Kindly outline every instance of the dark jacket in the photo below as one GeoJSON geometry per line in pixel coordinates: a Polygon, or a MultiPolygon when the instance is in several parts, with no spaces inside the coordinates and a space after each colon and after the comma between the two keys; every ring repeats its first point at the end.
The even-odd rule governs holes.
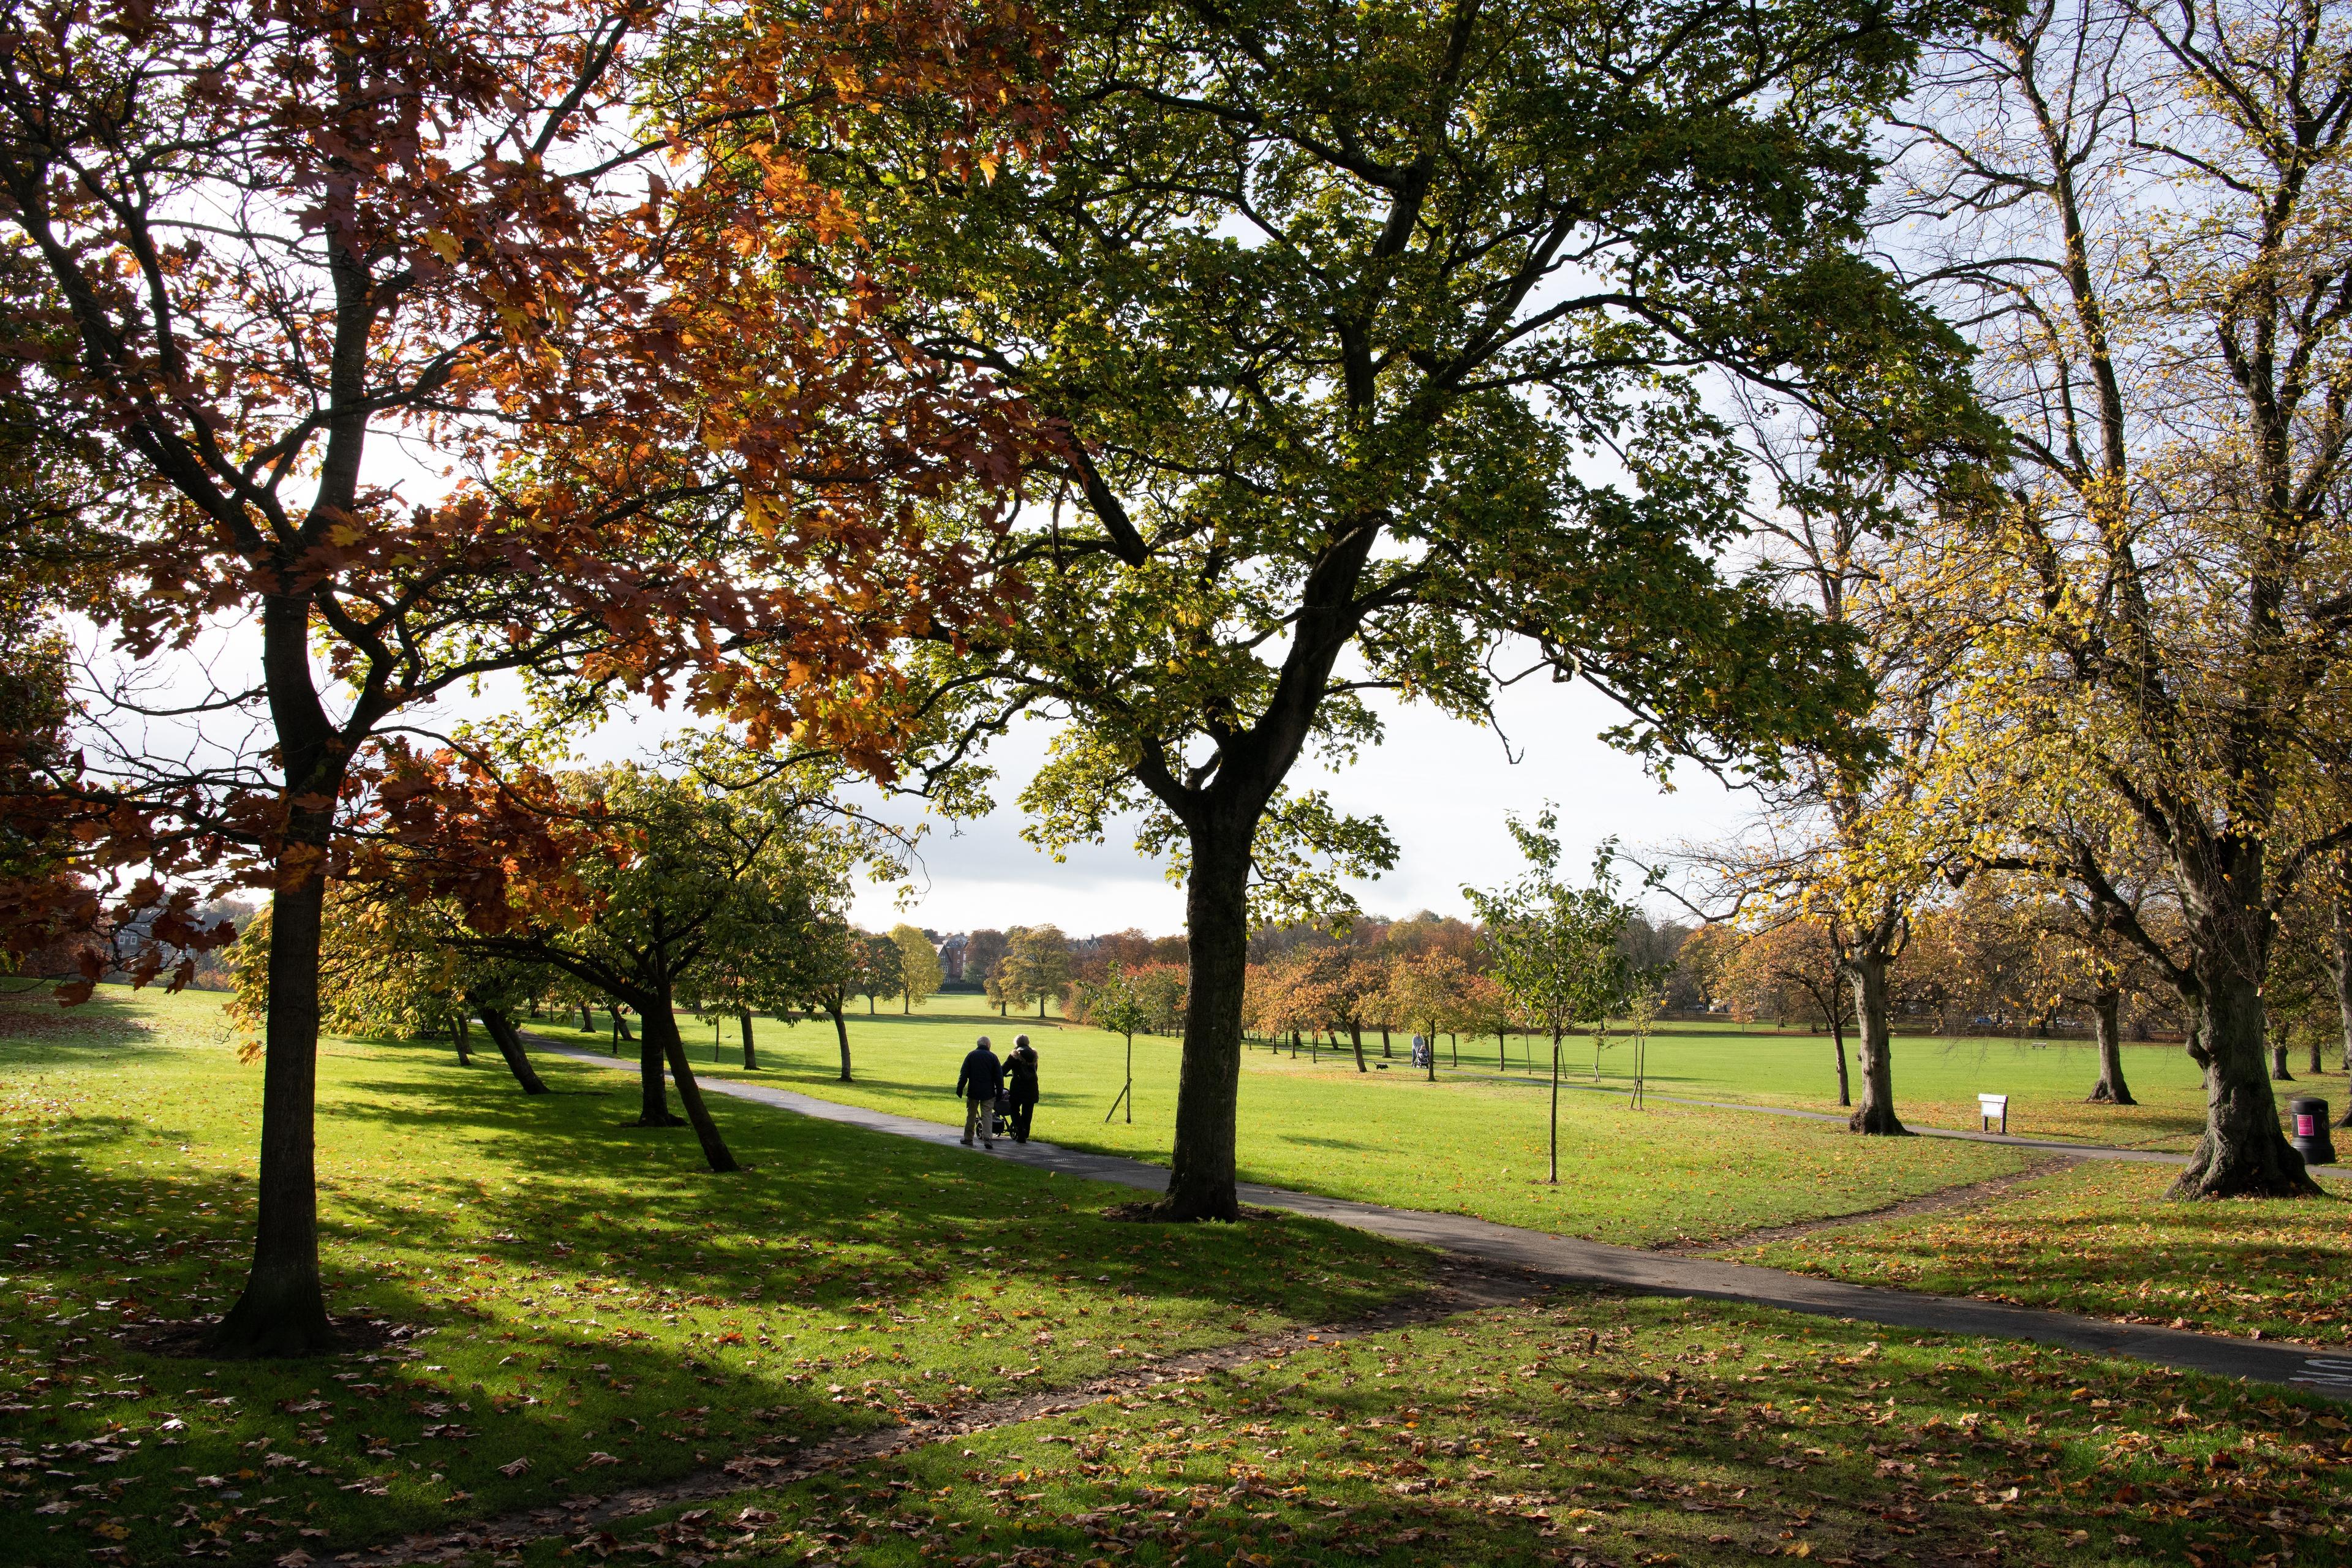
{"type": "Polygon", "coordinates": [[[1005,1075],[1013,1103],[1034,1105],[1039,1100],[1038,1079],[1038,1058],[1033,1047],[1015,1047],[1005,1061],[1005,1075]]]}
{"type": "Polygon", "coordinates": [[[957,1085],[958,1095],[970,1100],[993,1100],[1003,1086],[1003,1064],[988,1048],[976,1047],[963,1060],[957,1085]]]}

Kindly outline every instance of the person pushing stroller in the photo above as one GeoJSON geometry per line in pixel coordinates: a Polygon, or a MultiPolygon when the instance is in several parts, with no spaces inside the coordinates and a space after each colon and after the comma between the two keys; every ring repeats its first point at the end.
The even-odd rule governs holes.
{"type": "Polygon", "coordinates": [[[1013,1049],[1004,1063],[1012,1131],[1015,1142],[1025,1145],[1030,1140],[1031,1122],[1039,1098],[1038,1057],[1025,1034],[1017,1037],[1013,1049]]]}
{"type": "Polygon", "coordinates": [[[1003,1088],[1003,1065],[992,1051],[989,1037],[981,1036],[974,1048],[964,1058],[955,1090],[966,1102],[966,1118],[961,1141],[963,1146],[971,1146],[976,1128],[985,1147],[993,1149],[995,1105],[1003,1088]]]}

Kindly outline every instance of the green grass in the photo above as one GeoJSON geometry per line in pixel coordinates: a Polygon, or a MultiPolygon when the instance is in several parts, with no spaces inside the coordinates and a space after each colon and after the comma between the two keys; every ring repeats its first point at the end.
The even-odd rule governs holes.
{"type": "MultiPolygon", "coordinates": [[[[1399,1062],[1363,1075],[1325,1055],[1321,1065],[1258,1049],[1246,1053],[1241,1089],[1237,1155],[1244,1180],[1401,1206],[1445,1211],[1629,1246],[1723,1240],[1757,1228],[1869,1211],[1925,1192],[2023,1170],[2029,1158],[2014,1149],[1937,1140],[1861,1140],[1831,1124],[1659,1103],[1637,1112],[1616,1096],[1562,1092],[1559,1185],[1545,1182],[1549,1090],[1538,1085],[1442,1073],[1433,1085],[1399,1062]]],[[[1173,1038],[1138,1037],[1134,1121],[1103,1121],[1123,1080],[1123,1042],[1097,1031],[956,1009],[962,998],[934,998],[934,1009],[908,1018],[886,1014],[853,1024],[854,1084],[838,1082],[838,1047],[829,1022],[755,1025],[761,1081],[843,1101],[960,1125],[962,1108],[952,1093],[958,1064],[977,1033],[987,1032],[1002,1050],[1024,1029],[1036,1037],[1044,1091],[1034,1135],[1067,1146],[1164,1162],[1170,1152],[1180,1046],[1173,1038]]],[[[698,1072],[720,1077],[743,1075],[736,1025],[724,1024],[715,1052],[710,1026],[685,1023],[698,1072]]],[[[531,1027],[553,1039],[583,1037],[544,1020],[531,1027]]]]}
{"type": "MultiPolygon", "coordinates": [[[[1977,1129],[1979,1092],[2010,1095],[2010,1132],[2014,1135],[2177,1151],[2189,1147],[2203,1126],[2205,1098],[2200,1071],[2178,1045],[2137,1045],[2125,1047],[2125,1072],[2138,1106],[2090,1105],[2084,1099],[2097,1077],[2095,1049],[2085,1041],[1897,1035],[1891,1044],[1896,1110],[1908,1123],[1953,1129],[1977,1129]]],[[[1831,1037],[1713,1024],[1676,1024],[1652,1045],[1653,1082],[1664,1093],[1835,1111],[1835,1063],[1831,1037]]],[[[2336,1074],[2332,1085],[2340,1099],[2343,1079],[2336,1074]]]]}
{"type": "Polygon", "coordinates": [[[1747,1260],[1859,1282],[2069,1309],[2120,1321],[2338,1345],[2352,1342],[2352,1184],[2328,1176],[2329,1200],[2167,1203],[2161,1196],[2174,1173],[2161,1167],[2086,1163],[2021,1184],[1985,1208],[1843,1227],[1738,1253],[1747,1260]]]}
{"type": "Polygon", "coordinates": [[[260,1068],[239,1065],[215,997],[109,993],[72,1014],[36,1001],[0,1007],[0,1175],[11,1195],[0,1330],[0,1499],[24,1519],[10,1563],[152,1562],[215,1540],[234,1558],[257,1561],[688,1472],[753,1445],[814,1440],[1274,1326],[1350,1315],[1416,1286],[1425,1253],[1297,1217],[1202,1230],[1113,1225],[1096,1212],[1133,1194],[794,1117],[737,1109],[727,1127],[750,1172],[719,1179],[701,1169],[690,1132],[625,1129],[635,1086],[599,1068],[543,1058],[554,1095],[526,1100],[489,1054],[461,1072],[440,1047],[329,1040],[320,1065],[319,1134],[323,1247],[333,1310],[427,1330],[421,1338],[341,1362],[258,1364],[170,1358],[136,1348],[141,1326],[221,1310],[235,1296],[248,1258],[260,1068]]]}
{"type": "Polygon", "coordinates": [[[770,1563],[1173,1563],[1727,1564],[1789,1556],[1827,1563],[2150,1564],[2343,1561],[2352,1539],[2339,1507],[2352,1445],[2340,1415],[2315,1401],[2031,1347],[1976,1343],[1750,1309],[1565,1291],[1546,1300],[1318,1349],[924,1447],[806,1482],[664,1510],[618,1528],[619,1540],[547,1538],[520,1554],[541,1566],[614,1548],[770,1563]]]}

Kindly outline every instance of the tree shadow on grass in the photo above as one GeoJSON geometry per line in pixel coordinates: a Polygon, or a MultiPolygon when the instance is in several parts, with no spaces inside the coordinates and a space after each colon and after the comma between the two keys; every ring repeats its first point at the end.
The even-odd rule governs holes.
{"type": "MultiPolygon", "coordinates": [[[[178,1162],[178,1134],[106,1116],[78,1117],[74,1142],[20,1139],[0,1159],[28,1232],[11,1270],[26,1288],[0,1302],[10,1434],[38,1461],[24,1506],[53,1508],[60,1530],[26,1536],[27,1563],[153,1561],[198,1546],[218,1560],[262,1563],[327,1541],[334,1549],[693,1471],[789,1433],[808,1441],[1000,1392],[1091,1375],[1110,1343],[1199,1342],[1244,1308],[1344,1315],[1393,1294],[1419,1254],[1304,1221],[1151,1236],[1103,1235],[1093,1211],[1129,1194],[1006,1165],[982,1169],[929,1147],[748,1105],[720,1109],[751,1172],[713,1178],[684,1131],[614,1129],[600,1096],[524,1098],[494,1065],[463,1072],[431,1042],[375,1044],[331,1062],[320,1094],[322,1251],[331,1309],[422,1327],[412,1343],[323,1361],[205,1363],[150,1353],[121,1332],[219,1311],[236,1295],[250,1257],[251,1182],[178,1162]],[[166,1169],[133,1163],[142,1136],[171,1150],[166,1169]],[[369,1057],[429,1071],[368,1071],[369,1057]]],[[[600,1070],[548,1059],[549,1071],[571,1078],[600,1070]]]]}
{"type": "Polygon", "coordinates": [[[92,1000],[71,1008],[60,1007],[47,992],[0,994],[0,1071],[37,1067],[79,1065],[93,1060],[174,1048],[129,1003],[102,992],[92,1000]]]}
{"type": "MultiPolygon", "coordinates": [[[[1132,1191],[1007,1164],[978,1170],[957,1152],[737,1100],[713,1107],[732,1148],[750,1169],[737,1176],[710,1176],[688,1130],[612,1127],[605,1107],[586,1096],[560,1104],[452,1068],[423,1078],[352,1080],[353,1098],[335,1104],[332,1121],[379,1128],[397,1138],[425,1130],[484,1145],[490,1159],[540,1191],[489,1198],[481,1182],[420,1170],[406,1174],[400,1193],[337,1194],[380,1226],[418,1220],[407,1196],[425,1193],[474,1205],[467,1234],[503,1247],[569,1246],[573,1251],[626,1261],[650,1225],[707,1224],[715,1198],[735,1239],[684,1258],[698,1290],[732,1296],[751,1292],[830,1309],[883,1294],[889,1279],[917,1286],[929,1270],[907,1260],[937,1254],[983,1260],[1003,1280],[1052,1280],[1068,1261],[1104,1246],[1082,1223],[1095,1210],[1132,1198],[1132,1191]],[[772,1240],[807,1237],[869,1245],[887,1254],[870,1289],[777,1269],[772,1240]]],[[[1159,1295],[1263,1305],[1278,1299],[1339,1314],[1366,1306],[1390,1288],[1374,1263],[1352,1264],[1367,1239],[1301,1220],[1276,1237],[1185,1227],[1088,1263],[1091,1270],[1123,1287],[1159,1295]],[[1332,1279],[1307,1301],[1265,1289],[1268,1280],[1304,1268],[1307,1258],[1332,1279]],[[1257,1282],[1231,1291],[1221,1269],[1257,1282]]],[[[545,1064],[556,1076],[600,1070],[551,1058],[545,1064]]]]}

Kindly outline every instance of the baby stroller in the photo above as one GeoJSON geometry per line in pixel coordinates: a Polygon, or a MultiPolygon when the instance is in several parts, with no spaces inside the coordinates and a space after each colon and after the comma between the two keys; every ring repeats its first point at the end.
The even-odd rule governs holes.
{"type": "Polygon", "coordinates": [[[990,1110],[990,1134],[991,1138],[1009,1136],[1013,1105],[1009,1089],[999,1089],[990,1110]]]}

